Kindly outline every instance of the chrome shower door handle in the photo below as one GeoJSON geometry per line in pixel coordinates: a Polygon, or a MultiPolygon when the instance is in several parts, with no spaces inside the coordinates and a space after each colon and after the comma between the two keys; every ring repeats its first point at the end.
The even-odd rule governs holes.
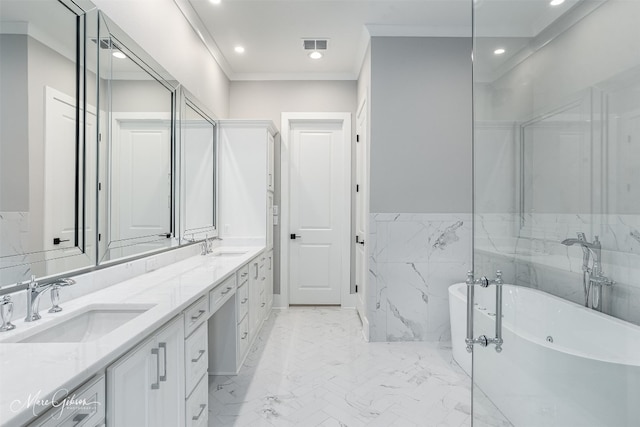
{"type": "Polygon", "coordinates": [[[490,344],[495,344],[495,351],[499,353],[502,349],[503,340],[502,335],[502,330],[503,306],[502,302],[503,291],[502,287],[503,283],[501,270],[497,270],[495,279],[491,280],[484,276],[479,279],[475,279],[472,271],[468,271],[466,280],[467,288],[467,333],[465,341],[467,351],[471,353],[475,344],[479,344],[485,348],[490,344]],[[479,285],[485,288],[492,284],[496,286],[496,303],[495,338],[490,338],[484,335],[474,339],[474,286],[479,285]]]}

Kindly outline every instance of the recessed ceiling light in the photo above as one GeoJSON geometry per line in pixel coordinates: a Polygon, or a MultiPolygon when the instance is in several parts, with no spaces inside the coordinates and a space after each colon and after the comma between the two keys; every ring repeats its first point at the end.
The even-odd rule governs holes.
{"type": "Polygon", "coordinates": [[[507,51],[503,48],[499,48],[495,50],[494,49],[494,54],[497,55],[501,55],[505,53],[507,51]]]}
{"type": "Polygon", "coordinates": [[[245,48],[241,46],[237,46],[234,48],[235,52],[240,54],[245,52],[245,48]]]}
{"type": "Polygon", "coordinates": [[[120,51],[117,50],[112,53],[113,56],[119,59],[125,59],[126,57],[126,55],[120,51]]]}
{"type": "Polygon", "coordinates": [[[211,0],[209,1],[213,4],[217,4],[216,5],[221,3],[221,0],[211,0]]]}
{"type": "Polygon", "coordinates": [[[564,3],[565,0],[551,0],[550,5],[553,6],[557,6],[563,3],[564,3]]]}
{"type": "Polygon", "coordinates": [[[309,53],[309,57],[312,59],[319,59],[323,57],[322,53],[321,53],[317,51],[312,51],[314,52],[309,53]]]}

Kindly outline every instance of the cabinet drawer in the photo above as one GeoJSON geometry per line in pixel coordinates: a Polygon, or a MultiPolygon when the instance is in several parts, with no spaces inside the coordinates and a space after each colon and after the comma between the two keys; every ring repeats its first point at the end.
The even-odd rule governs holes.
{"type": "Polygon", "coordinates": [[[246,353],[248,349],[250,340],[249,331],[249,316],[245,316],[238,326],[238,336],[237,340],[238,346],[238,363],[242,362],[246,353]]]}
{"type": "Polygon", "coordinates": [[[266,292],[260,295],[259,315],[262,322],[266,317],[267,309],[267,294],[266,292]]]}
{"type": "Polygon", "coordinates": [[[208,365],[208,347],[207,322],[199,326],[190,337],[185,340],[185,368],[186,394],[188,397],[202,376],[206,373],[208,365]]]}
{"type": "Polygon", "coordinates": [[[208,376],[204,375],[200,380],[191,396],[186,401],[186,409],[185,414],[186,418],[185,427],[205,427],[208,423],[208,376]]]}
{"type": "Polygon", "coordinates": [[[237,280],[238,286],[240,286],[247,281],[248,281],[249,275],[249,266],[248,264],[243,266],[238,270],[237,275],[237,280]]]}
{"type": "Polygon", "coordinates": [[[189,336],[196,328],[207,320],[209,316],[208,303],[206,297],[203,297],[190,306],[185,312],[184,322],[185,326],[185,336],[189,336]]]}
{"type": "Polygon", "coordinates": [[[213,314],[234,294],[236,285],[236,279],[235,275],[233,275],[215,288],[209,293],[209,309],[211,314],[213,314]]]}
{"type": "Polygon", "coordinates": [[[237,314],[237,320],[239,324],[248,312],[249,308],[249,286],[247,282],[238,287],[236,298],[237,298],[237,314]]]}
{"type": "Polygon", "coordinates": [[[63,427],[80,426],[92,427],[97,426],[105,417],[105,378],[103,374],[99,378],[92,380],[87,384],[75,392],[69,393],[69,397],[74,401],[68,401],[66,405],[61,405],[56,408],[53,408],[33,422],[29,427],[63,427]],[[91,403],[87,405],[83,405],[84,402],[91,403]]]}

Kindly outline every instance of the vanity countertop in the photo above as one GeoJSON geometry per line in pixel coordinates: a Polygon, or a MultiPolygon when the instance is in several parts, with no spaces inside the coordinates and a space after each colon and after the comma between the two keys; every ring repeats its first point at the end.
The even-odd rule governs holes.
{"type": "Polygon", "coordinates": [[[0,426],[20,426],[34,419],[34,413],[39,414],[46,410],[39,402],[63,396],[66,391],[72,391],[134,347],[159,328],[229,277],[241,266],[248,262],[262,251],[265,247],[223,247],[206,256],[195,256],[64,303],[62,313],[49,314],[46,309],[41,311],[42,319],[35,322],[25,323],[22,319],[12,322],[17,325],[15,330],[2,333],[0,340],[0,426]],[[82,310],[88,306],[101,304],[144,305],[153,307],[118,328],[96,340],[82,343],[9,343],[33,328],[41,329],[43,325],[82,310]],[[246,252],[235,256],[213,256],[217,252],[228,251],[246,252]]]}

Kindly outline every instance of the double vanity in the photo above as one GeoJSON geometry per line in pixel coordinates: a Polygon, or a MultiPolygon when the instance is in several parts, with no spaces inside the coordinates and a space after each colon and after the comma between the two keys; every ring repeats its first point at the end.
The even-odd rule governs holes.
{"type": "Polygon", "coordinates": [[[40,321],[28,323],[19,322],[17,328],[1,337],[0,354],[2,377],[0,392],[0,426],[102,426],[107,424],[117,426],[206,426],[208,411],[208,375],[233,374],[237,373],[272,306],[273,298],[273,251],[264,247],[239,247],[220,247],[205,256],[198,255],[67,302],[61,313],[43,313],[40,321]]]}

